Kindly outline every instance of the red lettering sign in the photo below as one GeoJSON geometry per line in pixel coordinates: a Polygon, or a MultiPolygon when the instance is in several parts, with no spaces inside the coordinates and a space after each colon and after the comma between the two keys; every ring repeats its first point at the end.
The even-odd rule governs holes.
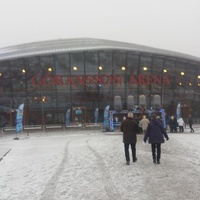
{"type": "MultiPolygon", "coordinates": [[[[56,76],[50,75],[45,75],[43,78],[39,75],[34,75],[31,80],[34,87],[42,86],[50,86],[57,85],[55,86],[70,85],[79,85],[96,84],[111,85],[109,84],[118,85],[116,84],[122,85],[123,82],[124,84],[124,78],[126,78],[122,75],[88,75],[84,76],[84,75],[79,76],[77,75],[73,76],[69,76],[55,75],[56,76]]],[[[166,76],[162,77],[161,75],[153,75],[147,74],[149,75],[133,75],[127,76],[129,80],[125,80],[130,86],[130,84],[139,85],[149,85],[154,84],[163,85],[161,84],[169,85],[170,81],[168,77],[166,76]]]]}

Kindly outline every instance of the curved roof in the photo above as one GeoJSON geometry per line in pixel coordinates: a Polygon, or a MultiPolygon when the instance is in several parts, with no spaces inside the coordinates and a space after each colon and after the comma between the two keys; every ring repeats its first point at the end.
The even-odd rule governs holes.
{"type": "Polygon", "coordinates": [[[0,50],[0,60],[14,59],[15,58],[26,57],[40,55],[44,55],[61,53],[72,52],[86,51],[99,50],[118,50],[131,51],[140,53],[140,52],[166,56],[182,58],[183,59],[195,61],[200,62],[200,58],[193,56],[176,52],[151,47],[140,45],[128,43],[115,41],[101,39],[89,38],[78,38],[74,39],[62,39],[54,40],[39,42],[24,44],[13,46],[2,48],[0,50]]]}

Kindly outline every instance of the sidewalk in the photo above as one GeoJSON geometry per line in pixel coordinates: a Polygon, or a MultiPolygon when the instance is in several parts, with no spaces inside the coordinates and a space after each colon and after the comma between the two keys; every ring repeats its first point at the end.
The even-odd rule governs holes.
{"type": "Polygon", "coordinates": [[[1,173],[0,180],[0,200],[23,200],[21,199],[33,200],[110,200],[199,200],[200,192],[200,132],[190,133],[169,133],[169,140],[162,145],[162,151],[161,164],[157,165],[152,163],[151,148],[149,144],[142,145],[143,134],[138,135],[137,148],[137,155],[138,161],[128,166],[125,163],[125,158],[121,134],[108,134],[96,131],[62,132],[57,131],[49,133],[31,134],[28,138],[22,137],[18,140],[13,140],[13,136],[5,136],[0,139],[0,144],[4,150],[13,149],[0,161],[0,169],[1,173]]]}

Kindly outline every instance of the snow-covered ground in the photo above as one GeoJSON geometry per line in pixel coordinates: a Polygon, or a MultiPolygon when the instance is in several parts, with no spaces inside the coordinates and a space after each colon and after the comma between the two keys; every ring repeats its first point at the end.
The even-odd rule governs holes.
{"type": "Polygon", "coordinates": [[[138,135],[137,150],[137,155],[138,161],[128,166],[125,163],[125,158],[121,134],[111,133],[107,133],[99,131],[86,131],[68,132],[59,131],[48,133],[33,133],[28,136],[21,134],[19,140],[12,140],[16,135],[5,135],[0,137],[0,155],[3,159],[0,162],[0,200],[133,200],[200,200],[200,131],[195,131],[195,133],[190,133],[187,129],[184,133],[169,134],[169,140],[162,145],[162,156],[160,165],[153,164],[151,154],[150,144],[142,144],[143,135],[138,135]]]}

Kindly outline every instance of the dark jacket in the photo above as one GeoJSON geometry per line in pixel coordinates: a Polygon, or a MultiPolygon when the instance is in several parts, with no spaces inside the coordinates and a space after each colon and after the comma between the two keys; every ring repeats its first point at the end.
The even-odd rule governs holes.
{"type": "Polygon", "coordinates": [[[154,119],[152,119],[147,128],[146,134],[145,134],[144,138],[144,142],[148,141],[147,140],[148,138],[149,143],[164,143],[164,137],[168,140],[169,138],[161,123],[158,120],[154,119]]]}
{"type": "Polygon", "coordinates": [[[121,125],[120,129],[123,133],[123,142],[129,144],[136,144],[137,140],[137,135],[139,131],[139,127],[137,122],[131,118],[128,118],[122,122],[121,125]]]}

